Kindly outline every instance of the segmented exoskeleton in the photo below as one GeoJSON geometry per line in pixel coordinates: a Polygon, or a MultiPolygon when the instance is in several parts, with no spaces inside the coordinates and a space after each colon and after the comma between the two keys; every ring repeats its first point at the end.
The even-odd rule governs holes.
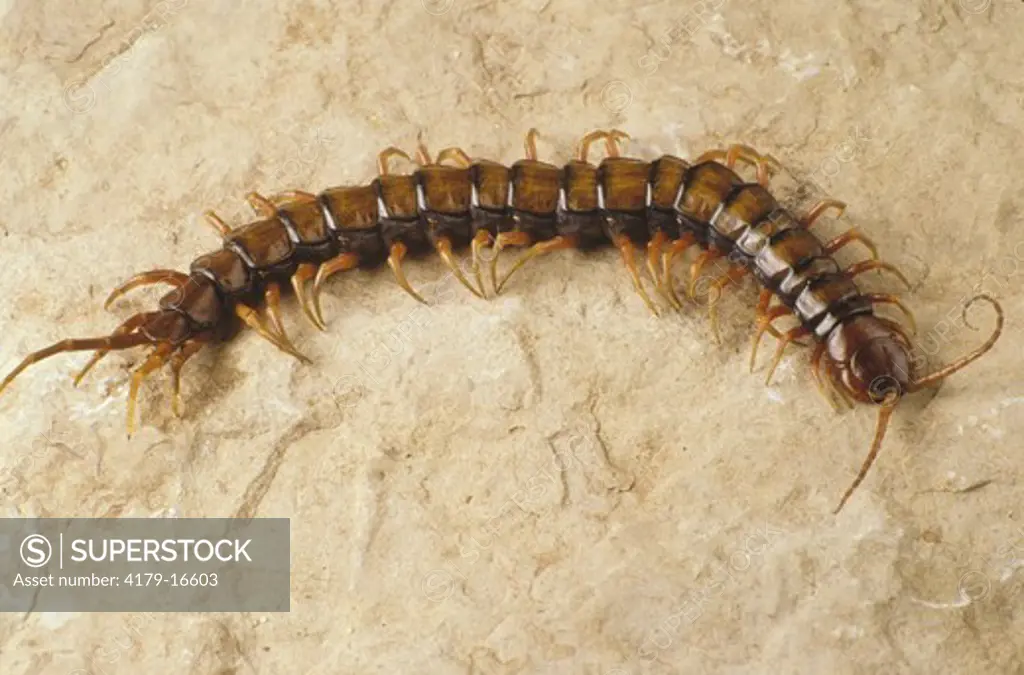
{"type": "Polygon", "coordinates": [[[658,312],[641,281],[635,260],[637,248],[646,247],[647,267],[662,298],[677,309],[682,305],[672,279],[673,260],[691,246],[702,250],[690,268],[687,292],[692,299],[697,279],[708,262],[723,257],[731,263],[727,272],[712,282],[707,303],[713,326],[720,290],[750,273],[761,286],[750,366],[765,331],[779,338],[768,380],[788,344],[805,336],[813,339],[812,371],[820,392],[836,408],[835,395],[850,406],[854,400],[880,406],[874,439],[860,472],[837,506],[837,513],[863,479],[877,455],[891,414],[901,396],[938,382],[991,350],[1003,327],[1002,307],[988,295],[978,295],[996,309],[997,325],[985,344],[953,363],[925,376],[915,374],[909,338],[897,323],[873,313],[875,303],[892,303],[913,318],[896,296],[861,292],[852,278],[871,269],[889,270],[907,282],[897,269],[877,259],[876,247],[856,229],[824,243],[808,229],[826,209],[844,210],[843,203],[824,199],[799,218],[783,208],[766,188],[777,161],[743,145],[711,151],[692,162],[666,155],[652,162],[620,156],[618,142],[628,136],[618,131],[594,131],[580,140],[578,156],[562,168],[537,160],[535,129],[526,138],[526,158],[510,166],[471,158],[459,148],[447,148],[433,161],[421,142],[417,155],[418,170],[408,174],[391,174],[389,164],[394,157],[412,158],[397,148],[388,148],[378,157],[379,175],[370,185],[329,188],[318,194],[294,191],[267,198],[251,192],[247,200],[261,219],[233,230],[211,211],[205,215],[223,237],[223,248],[195,259],[188,273],[157,269],[134,276],[109,294],[106,306],[131,289],[160,282],[173,287],[155,311],[135,314],[105,337],[64,340],[27,356],[0,384],[0,393],[27,366],[60,352],[92,350],[96,353],[74,380],[76,384],[108,352],[145,344],[155,348],[132,375],[128,399],[128,434],[132,434],[139,386],[147,375],[170,362],[176,413],[179,409],[179,376],[184,363],[207,343],[229,338],[240,321],[283,351],[308,362],[289,340],[278,313],[282,284],[291,284],[306,316],[318,329],[325,330],[319,299],[325,280],[339,271],[388,263],[400,285],[417,300],[424,301],[406,279],[401,265],[406,256],[436,251],[464,286],[480,298],[487,297],[481,270],[481,251],[491,246],[490,282],[497,295],[512,273],[534,256],[561,249],[591,249],[611,244],[620,251],[635,287],[651,311],[658,312]],[[832,254],[855,240],[871,251],[872,259],[842,269],[832,254]],[[509,246],[528,247],[499,282],[495,270],[499,251],[509,246]],[[453,257],[453,251],[469,246],[475,287],[453,257]],[[608,156],[597,166],[587,160],[591,144],[604,140],[608,156]],[[800,325],[782,334],[771,325],[775,318],[793,315],[800,325]],[[741,161],[756,168],[757,182],[745,182],[734,169],[741,161]]]}

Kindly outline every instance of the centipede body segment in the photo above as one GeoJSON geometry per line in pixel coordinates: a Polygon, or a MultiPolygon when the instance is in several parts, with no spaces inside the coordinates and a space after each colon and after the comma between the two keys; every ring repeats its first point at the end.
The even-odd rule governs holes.
{"type": "Polygon", "coordinates": [[[533,258],[563,249],[590,250],[610,245],[618,249],[637,293],[652,313],[659,314],[658,296],[673,309],[684,307],[673,274],[675,262],[691,248],[697,251],[683,285],[684,294],[694,299],[697,280],[710,262],[726,259],[727,271],[710,282],[707,309],[714,328],[722,289],[749,276],[762,288],[754,318],[751,371],[765,332],[778,339],[766,383],[790,343],[810,341],[812,374],[819,391],[834,408],[855,402],[875,404],[879,411],[874,438],[860,472],[839,503],[837,513],[861,483],[879,451],[891,415],[902,396],[935,384],[991,350],[1003,328],[1003,310],[993,297],[978,295],[995,309],[998,320],[991,336],[973,352],[925,376],[915,372],[910,339],[901,325],[874,312],[875,304],[892,304],[904,312],[913,329],[913,315],[895,295],[861,292],[853,278],[867,270],[887,270],[906,282],[898,269],[878,259],[876,246],[858,229],[824,242],[810,228],[829,209],[842,213],[843,203],[824,199],[799,218],[780,204],[767,187],[779,162],[744,145],[709,151],[692,162],[670,155],[651,161],[620,156],[619,143],[629,137],[620,131],[594,131],[581,138],[576,157],[563,167],[538,160],[535,130],[531,130],[525,141],[526,158],[511,165],[472,159],[461,148],[445,148],[433,161],[422,141],[414,156],[419,168],[410,173],[392,173],[392,160],[415,161],[401,149],[390,147],[378,156],[378,177],[368,185],[332,187],[317,194],[293,190],[267,198],[255,192],[247,195],[257,220],[233,229],[211,211],[205,215],[223,241],[222,248],[196,258],[187,273],[163,269],[140,273],[114,289],[105,306],[135,288],[162,283],[171,287],[154,310],[129,317],[108,336],[63,340],[29,355],[0,382],[0,393],[28,366],[59,353],[88,350],[95,353],[75,379],[76,384],[110,351],[149,345],[152,351],[132,375],[128,399],[128,434],[133,433],[137,395],[145,377],[168,364],[171,368],[174,410],[178,413],[180,372],[187,361],[207,344],[228,339],[240,324],[251,329],[281,351],[308,363],[288,336],[278,311],[282,288],[290,286],[311,324],[326,329],[319,299],[327,279],[339,272],[388,264],[400,286],[417,301],[426,302],[405,276],[403,260],[434,252],[472,294],[485,299],[484,261],[493,294],[501,293],[512,274],[533,258]],[[866,249],[870,258],[843,269],[833,254],[854,242],[866,249]],[[498,254],[505,248],[525,249],[498,280],[498,254]],[[772,324],[785,315],[795,318],[799,325],[782,333],[772,324]],[[589,160],[592,145],[603,141],[606,157],[597,165],[589,160]],[[736,170],[740,162],[753,168],[757,180],[747,183],[736,170]],[[454,253],[468,247],[472,261],[465,270],[454,253]],[[655,297],[650,296],[640,275],[644,267],[654,283],[655,297]]]}

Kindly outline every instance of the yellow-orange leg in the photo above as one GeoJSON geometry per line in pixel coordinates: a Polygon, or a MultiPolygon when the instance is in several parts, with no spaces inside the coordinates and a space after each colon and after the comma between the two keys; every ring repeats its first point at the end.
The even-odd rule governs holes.
{"type": "Polygon", "coordinates": [[[325,325],[321,310],[320,297],[323,284],[335,273],[356,268],[359,262],[358,255],[351,253],[343,253],[319,265],[313,285],[312,294],[312,304],[316,319],[323,325],[325,325]]]}
{"type": "Polygon", "coordinates": [[[616,236],[613,242],[620,252],[623,262],[626,267],[636,291],[640,296],[644,303],[654,316],[660,316],[658,309],[652,301],[642,283],[636,263],[635,256],[635,248],[633,243],[628,236],[620,234],[616,236]]]}
{"type": "MultiPolygon", "coordinates": [[[[765,332],[769,332],[772,328],[771,323],[778,318],[789,315],[793,313],[791,309],[783,305],[777,305],[770,308],[766,308],[764,312],[759,314],[757,318],[756,330],[753,339],[750,359],[749,362],[749,370],[752,374],[756,362],[756,358],[760,342],[765,332]]],[[[783,335],[779,334],[779,339],[783,339],[783,335]]]]}
{"type": "Polygon", "coordinates": [[[262,337],[282,351],[293,356],[301,362],[306,363],[311,363],[311,360],[288,344],[284,343],[272,330],[268,328],[255,309],[243,303],[237,303],[235,307],[235,313],[245,324],[254,330],[262,337]]]}
{"type": "Polygon", "coordinates": [[[461,284],[465,287],[478,298],[484,299],[483,290],[482,285],[479,291],[471,285],[463,273],[458,263],[454,258],[452,251],[452,245],[450,240],[445,237],[439,237],[435,244],[435,249],[445,264],[453,273],[461,284]]]}
{"type": "Polygon", "coordinates": [[[489,245],[492,241],[492,237],[488,231],[484,230],[478,230],[471,242],[471,267],[478,287],[486,298],[486,291],[484,286],[480,263],[481,259],[481,252],[483,247],[489,245]]]}
{"type": "Polygon", "coordinates": [[[296,297],[304,314],[311,323],[321,331],[326,331],[326,326],[318,316],[313,307],[310,295],[307,292],[307,283],[314,279],[318,270],[316,265],[309,263],[301,263],[292,276],[290,282],[296,297]]]}
{"type": "Polygon", "coordinates": [[[763,187],[767,187],[773,173],[781,169],[781,163],[770,155],[763,155],[754,149],[744,145],[734,144],[728,150],[726,154],[726,164],[729,168],[733,168],[738,160],[743,160],[755,167],[756,171],[757,182],[763,187]]]}
{"type": "MultiPolygon", "coordinates": [[[[268,285],[264,295],[267,314],[278,338],[281,344],[285,345],[292,353],[300,354],[297,349],[288,336],[281,319],[280,310],[280,286],[276,282],[268,285]]],[[[312,362],[308,358],[303,356],[307,362],[312,362]]]]}
{"type": "Polygon", "coordinates": [[[530,128],[527,133],[524,140],[524,150],[526,158],[530,160],[537,160],[538,155],[537,151],[536,142],[540,132],[535,128],[530,128]]]}
{"type": "Polygon", "coordinates": [[[174,348],[170,343],[160,343],[149,355],[142,365],[133,372],[129,390],[127,410],[127,436],[131,437],[135,429],[135,413],[139,391],[142,383],[146,376],[163,366],[168,360],[174,348]]]}
{"type": "Polygon", "coordinates": [[[524,247],[529,246],[533,243],[531,235],[522,231],[509,231],[500,233],[495,237],[493,246],[491,250],[490,270],[490,276],[492,287],[495,291],[496,296],[498,293],[497,268],[498,258],[502,250],[506,247],[511,246],[524,247]]]}
{"type": "Polygon", "coordinates": [[[436,161],[437,164],[442,164],[447,160],[451,161],[456,166],[462,168],[469,168],[472,164],[472,160],[464,150],[458,147],[451,147],[443,149],[439,152],[436,161]]]}
{"type": "Polygon", "coordinates": [[[909,281],[898,268],[889,263],[876,260],[866,260],[854,264],[844,270],[844,272],[850,279],[864,272],[875,270],[885,270],[895,275],[906,285],[908,289],[913,289],[909,281]]]}
{"type": "Polygon", "coordinates": [[[838,413],[840,409],[834,398],[827,389],[820,371],[821,365],[821,359],[825,352],[826,346],[824,342],[818,342],[811,356],[811,371],[819,393],[828,403],[834,412],[838,413]]]}
{"type": "MultiPolygon", "coordinates": [[[[158,315],[160,312],[149,312],[136,314],[125,321],[112,332],[111,337],[123,335],[130,333],[148,320],[158,315]]],[[[73,381],[73,386],[77,387],[91,369],[103,358],[111,351],[105,349],[96,351],[88,362],[76,376],[73,381]]]]}
{"type": "Polygon", "coordinates": [[[805,228],[811,227],[816,220],[826,211],[831,208],[836,210],[836,216],[837,218],[843,214],[847,206],[844,202],[832,199],[824,199],[815,204],[800,220],[800,225],[805,228]]]}
{"type": "Polygon", "coordinates": [[[619,156],[618,140],[627,140],[631,137],[626,133],[616,129],[608,131],[600,130],[592,131],[585,135],[579,142],[577,148],[577,159],[582,162],[588,162],[590,149],[591,145],[600,140],[604,140],[606,144],[606,151],[609,157],[615,157],[619,156]]]}
{"type": "Polygon", "coordinates": [[[786,332],[777,344],[775,354],[765,379],[765,386],[768,386],[774,373],[782,358],[784,352],[789,343],[796,339],[810,334],[810,330],[801,325],[786,332]]]}
{"type": "Polygon", "coordinates": [[[199,351],[200,351],[205,344],[203,340],[188,340],[171,356],[172,390],[172,411],[176,417],[181,417],[183,408],[180,393],[180,373],[186,361],[199,351]]]}
{"type": "Polygon", "coordinates": [[[398,240],[391,245],[389,255],[387,262],[393,273],[400,287],[418,301],[424,304],[428,304],[426,300],[417,292],[412,288],[407,279],[402,268],[402,262],[408,252],[407,246],[398,240]]]}
{"type": "Polygon", "coordinates": [[[142,286],[163,283],[179,289],[189,282],[189,276],[178,271],[163,269],[157,269],[134,275],[111,291],[104,303],[104,309],[109,309],[112,303],[122,296],[134,289],[142,286]]]}
{"type": "Polygon", "coordinates": [[[672,299],[664,287],[664,282],[662,277],[658,272],[657,267],[658,261],[664,248],[669,241],[668,237],[664,232],[659,230],[652,236],[647,245],[647,250],[646,263],[648,272],[655,285],[655,287],[659,294],[671,303],[672,299]]]}
{"type": "Polygon", "coordinates": [[[579,241],[577,236],[562,236],[560,235],[546,241],[537,243],[532,246],[516,260],[495,288],[495,295],[499,294],[511,276],[531,259],[537,256],[555,251],[576,248],[579,241]]]}
{"type": "Polygon", "coordinates": [[[916,318],[910,309],[896,296],[891,294],[869,293],[864,296],[873,303],[886,304],[891,304],[899,308],[909,322],[912,334],[918,333],[916,318]]]}
{"type": "Polygon", "coordinates": [[[392,146],[387,148],[378,154],[378,171],[381,176],[389,175],[390,171],[390,160],[393,158],[402,158],[409,162],[413,161],[407,153],[400,149],[392,146]]]}
{"type": "Polygon", "coordinates": [[[713,248],[709,248],[700,254],[691,266],[688,288],[688,295],[692,301],[695,297],[697,281],[705,265],[709,262],[723,257],[722,252],[713,248]]]}
{"type": "Polygon", "coordinates": [[[860,243],[869,251],[871,258],[877,260],[879,256],[876,245],[865,235],[859,229],[854,228],[834,238],[825,245],[825,252],[829,255],[833,254],[843,247],[850,243],[855,241],[860,243]]]}
{"type": "Polygon", "coordinates": [[[682,302],[676,293],[672,270],[674,259],[696,243],[696,238],[692,233],[686,232],[680,238],[672,242],[666,251],[662,254],[661,263],[661,277],[664,287],[667,291],[670,303],[674,308],[678,310],[682,309],[682,302]]]}
{"type": "Polygon", "coordinates": [[[714,280],[709,288],[707,304],[710,325],[716,342],[720,342],[720,335],[718,321],[717,305],[721,298],[725,286],[735,281],[741,280],[749,271],[741,265],[733,265],[726,273],[714,280]]]}
{"type": "MultiPolygon", "coordinates": [[[[755,311],[755,321],[764,315],[768,310],[774,293],[767,289],[762,289],[760,293],[757,307],[755,311]]],[[[766,328],[767,332],[777,339],[781,339],[782,335],[779,331],[769,324],[766,328]]],[[[802,345],[802,343],[797,343],[802,345]]]]}
{"type": "Polygon", "coordinates": [[[253,191],[248,193],[245,198],[250,207],[256,215],[268,218],[276,216],[277,212],[277,208],[275,204],[258,192],[253,191]]]}
{"type": "Polygon", "coordinates": [[[213,210],[206,210],[203,215],[206,221],[217,230],[219,235],[223,238],[229,236],[232,230],[213,210]]]}

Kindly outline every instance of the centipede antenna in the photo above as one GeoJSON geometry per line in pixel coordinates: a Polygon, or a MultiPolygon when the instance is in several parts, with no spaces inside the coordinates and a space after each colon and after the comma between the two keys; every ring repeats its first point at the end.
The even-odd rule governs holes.
{"type": "Polygon", "coordinates": [[[838,514],[852,495],[862,482],[878,455],[891,417],[899,400],[899,394],[895,392],[888,392],[886,397],[880,405],[874,438],[869,452],[857,476],[845,493],[833,513],[838,514]]]}
{"type": "Polygon", "coordinates": [[[424,304],[429,304],[419,293],[412,288],[407,279],[402,267],[402,263],[408,251],[407,247],[401,242],[394,242],[391,246],[390,252],[387,262],[389,266],[392,270],[397,282],[401,288],[418,301],[424,304]]]}
{"type": "Polygon", "coordinates": [[[78,339],[65,339],[30,354],[0,382],[0,394],[4,391],[15,378],[28,367],[33,364],[60,353],[76,351],[107,350],[121,350],[145,344],[154,344],[153,340],[143,333],[136,332],[122,335],[111,335],[103,337],[78,339]]]}
{"type": "Polygon", "coordinates": [[[950,364],[928,375],[912,381],[909,386],[909,391],[915,391],[940,381],[962,369],[982,356],[992,348],[1002,333],[1004,322],[1004,312],[1000,303],[987,294],[980,294],[971,298],[963,307],[961,316],[965,323],[968,308],[979,300],[984,300],[992,306],[997,315],[996,325],[990,337],[978,348],[950,364]]]}
{"type": "Polygon", "coordinates": [[[453,273],[461,284],[469,290],[472,294],[481,299],[484,299],[482,286],[479,291],[469,283],[452,253],[452,245],[450,240],[445,237],[439,237],[434,247],[444,263],[453,273]]]}
{"type": "Polygon", "coordinates": [[[189,282],[189,276],[177,271],[165,269],[157,269],[134,275],[111,291],[104,303],[104,309],[109,309],[113,302],[133,289],[144,286],[163,283],[176,288],[181,288],[189,282]]]}

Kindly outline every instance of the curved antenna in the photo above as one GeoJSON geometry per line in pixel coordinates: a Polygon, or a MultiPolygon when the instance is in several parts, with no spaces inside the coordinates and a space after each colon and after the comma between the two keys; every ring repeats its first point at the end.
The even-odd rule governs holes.
{"type": "Polygon", "coordinates": [[[887,394],[880,407],[875,434],[869,453],[855,479],[843,496],[839,504],[832,514],[838,514],[855,491],[863,481],[867,473],[877,457],[891,417],[900,397],[898,393],[892,391],[887,394]]]}
{"type": "Polygon", "coordinates": [[[997,315],[996,327],[988,340],[977,349],[954,362],[926,376],[913,380],[909,386],[909,391],[916,391],[942,380],[965,367],[989,351],[998,339],[1003,329],[1004,323],[1004,312],[1000,304],[993,298],[986,294],[979,294],[970,299],[963,308],[961,316],[965,324],[973,328],[966,318],[968,308],[978,300],[985,300],[992,306],[997,315]]]}

